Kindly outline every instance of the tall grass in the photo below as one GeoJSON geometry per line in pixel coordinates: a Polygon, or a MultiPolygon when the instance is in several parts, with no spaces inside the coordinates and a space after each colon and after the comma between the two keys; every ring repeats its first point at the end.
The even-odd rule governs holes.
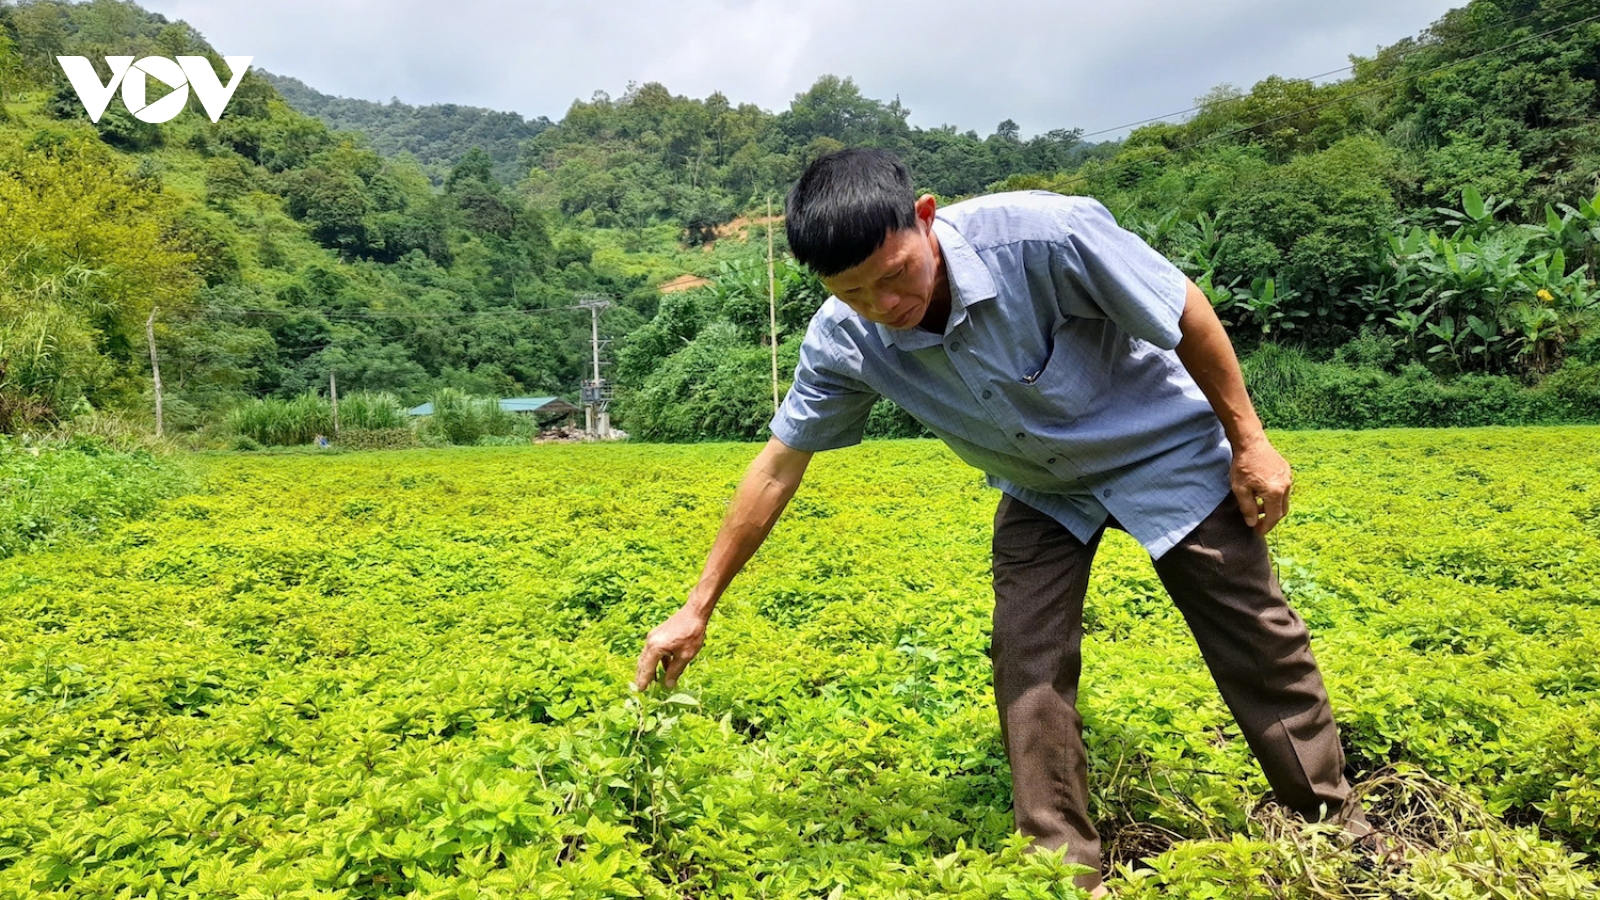
{"type": "MultiPolygon", "coordinates": [[[[334,435],[332,405],[328,399],[311,392],[289,400],[270,398],[248,401],[231,410],[225,422],[231,432],[250,438],[261,445],[288,446],[310,443],[319,433],[332,439],[334,435]]],[[[410,417],[397,398],[388,392],[358,392],[340,399],[339,422],[341,429],[375,431],[409,427],[410,417]]]]}
{"type": "Polygon", "coordinates": [[[317,434],[333,435],[331,403],[311,392],[292,399],[267,398],[248,401],[233,408],[227,416],[227,426],[229,430],[252,439],[261,445],[288,446],[310,443],[317,434]]]}
{"type": "Polygon", "coordinates": [[[341,429],[381,430],[407,427],[410,422],[410,417],[398,399],[392,394],[385,392],[358,392],[340,400],[339,409],[339,420],[341,429]]]}
{"type": "Polygon", "coordinates": [[[1318,364],[1299,350],[1268,343],[1241,360],[1242,374],[1259,416],[1270,425],[1293,423],[1302,427],[1300,423],[1324,420],[1324,399],[1319,391],[1323,380],[1318,364]]]}
{"type": "Polygon", "coordinates": [[[522,433],[527,427],[516,414],[502,410],[496,399],[471,396],[457,390],[445,388],[438,391],[432,396],[433,412],[423,428],[452,444],[474,444],[484,436],[504,436],[522,433]]]}

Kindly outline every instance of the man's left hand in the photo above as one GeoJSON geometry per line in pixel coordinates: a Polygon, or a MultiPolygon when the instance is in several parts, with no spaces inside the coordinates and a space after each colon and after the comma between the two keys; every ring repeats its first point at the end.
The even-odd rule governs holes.
{"type": "Polygon", "coordinates": [[[1244,446],[1235,448],[1231,472],[1231,487],[1241,509],[1246,525],[1264,537],[1288,514],[1292,477],[1289,465],[1264,436],[1244,446]]]}

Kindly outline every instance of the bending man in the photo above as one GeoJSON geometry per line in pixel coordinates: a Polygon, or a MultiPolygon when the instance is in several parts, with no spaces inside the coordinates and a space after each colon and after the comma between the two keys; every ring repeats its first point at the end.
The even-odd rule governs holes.
{"type": "MultiPolygon", "coordinates": [[[[875,399],[886,396],[920,421],[1003,492],[994,519],[992,660],[1001,731],[1013,776],[1016,826],[1042,848],[1068,847],[1068,859],[1100,870],[1100,839],[1087,811],[1087,767],[1077,703],[1083,604],[1092,558],[1107,526],[1125,530],[1149,551],[1160,579],[1191,628],[1218,687],[1281,803],[1308,818],[1337,817],[1357,836],[1369,830],[1344,778],[1342,746],[1304,622],[1287,604],[1272,571],[1265,536],[1289,511],[1291,468],[1269,442],[1247,395],[1235,354],[1206,296],[1181,271],[1115,222],[1099,202],[1038,191],[983,196],[936,211],[935,197],[914,195],[904,166],[883,150],[844,150],[815,161],[790,192],[785,213],[790,249],[834,294],[809,322],[792,388],[771,424],[772,437],[740,483],[701,577],[683,608],[648,634],[634,685],[644,689],[658,674],[672,687],[700,648],[714,603],[768,534],[798,485],[813,453],[858,443],[875,399]]],[[[1079,886],[1102,890],[1096,873],[1079,878],[1079,886]]]]}

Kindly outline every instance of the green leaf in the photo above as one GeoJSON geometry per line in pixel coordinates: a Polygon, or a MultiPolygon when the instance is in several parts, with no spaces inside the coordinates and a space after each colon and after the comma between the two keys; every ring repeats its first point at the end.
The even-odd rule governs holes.
{"type": "Polygon", "coordinates": [[[1481,221],[1488,215],[1484,200],[1475,187],[1469,186],[1463,192],[1463,208],[1467,215],[1474,221],[1481,221]]]}
{"type": "Polygon", "coordinates": [[[1547,220],[1547,227],[1553,236],[1559,236],[1564,229],[1564,222],[1554,209],[1554,208],[1547,204],[1545,208],[1547,220]]]}

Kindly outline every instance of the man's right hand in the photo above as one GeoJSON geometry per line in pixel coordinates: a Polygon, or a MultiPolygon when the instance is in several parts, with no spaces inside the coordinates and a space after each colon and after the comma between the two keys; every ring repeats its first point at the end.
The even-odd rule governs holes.
{"type": "Polygon", "coordinates": [[[707,618],[686,605],[650,632],[640,657],[633,686],[636,691],[643,691],[656,679],[659,665],[665,664],[665,671],[661,681],[668,690],[673,689],[688,664],[698,653],[704,643],[707,618]]]}
{"type": "Polygon", "coordinates": [[[747,470],[731,501],[703,571],[682,608],[649,633],[637,667],[634,690],[644,691],[656,679],[658,666],[666,665],[662,681],[666,688],[673,689],[684,670],[703,645],[706,626],[719,597],[765,539],[802,480],[812,453],[791,448],[772,437],[747,470]]]}

